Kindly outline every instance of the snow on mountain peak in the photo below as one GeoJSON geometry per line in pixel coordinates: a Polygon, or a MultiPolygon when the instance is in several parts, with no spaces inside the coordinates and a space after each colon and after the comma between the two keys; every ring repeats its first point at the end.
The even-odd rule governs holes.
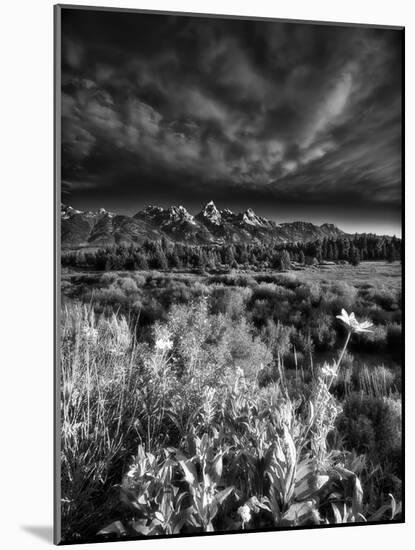
{"type": "Polygon", "coordinates": [[[180,221],[188,221],[186,222],[194,223],[194,219],[192,215],[181,205],[177,206],[171,206],[168,210],[170,220],[175,222],[180,221]]]}
{"type": "Polygon", "coordinates": [[[107,211],[105,208],[101,208],[98,210],[98,214],[104,216],[108,216],[106,217],[112,218],[116,215],[112,212],[107,211]]]}
{"type": "Polygon", "coordinates": [[[254,211],[250,208],[248,208],[242,215],[242,221],[247,224],[257,226],[264,226],[264,220],[257,216],[254,211]]]}
{"type": "Polygon", "coordinates": [[[80,214],[83,212],[63,203],[61,203],[61,218],[64,219],[69,219],[72,215],[76,214],[80,214]]]}
{"type": "Polygon", "coordinates": [[[223,215],[231,216],[235,214],[230,210],[231,209],[226,208],[222,210],[221,213],[223,215]]]}
{"type": "Polygon", "coordinates": [[[200,213],[202,217],[207,219],[211,223],[218,225],[220,225],[222,220],[221,215],[221,214],[212,200],[211,202],[207,203],[201,213],[200,213]]]}
{"type": "Polygon", "coordinates": [[[150,205],[146,207],[143,212],[146,214],[150,215],[154,215],[159,214],[163,212],[163,208],[159,206],[151,205],[150,205]]]}

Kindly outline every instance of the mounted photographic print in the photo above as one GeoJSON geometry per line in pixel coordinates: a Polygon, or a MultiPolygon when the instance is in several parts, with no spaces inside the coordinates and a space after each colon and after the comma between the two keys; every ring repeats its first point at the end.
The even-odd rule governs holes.
{"type": "Polygon", "coordinates": [[[328,527],[344,525],[403,522],[404,468],[403,437],[404,371],[402,297],[403,232],[403,28],[67,6],[55,6],[56,275],[55,454],[55,542],[62,544],[328,527]]]}

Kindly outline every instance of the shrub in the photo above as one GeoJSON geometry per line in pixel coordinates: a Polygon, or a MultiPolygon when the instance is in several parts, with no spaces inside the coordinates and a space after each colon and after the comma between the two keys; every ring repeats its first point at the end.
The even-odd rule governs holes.
{"type": "Polygon", "coordinates": [[[315,311],[315,316],[313,324],[310,328],[310,333],[314,343],[319,350],[328,350],[333,349],[337,339],[337,334],[333,327],[333,317],[321,311],[315,311]]]}
{"type": "Polygon", "coordinates": [[[232,288],[216,286],[211,289],[210,304],[212,313],[222,313],[229,316],[232,320],[242,316],[245,312],[247,301],[251,298],[252,290],[240,287],[232,288]]]}
{"type": "Polygon", "coordinates": [[[296,330],[292,327],[286,327],[279,322],[275,323],[272,319],[268,319],[265,327],[263,328],[261,333],[264,340],[267,344],[272,353],[275,358],[279,356],[282,358],[290,352],[291,348],[291,335],[296,330]]]}
{"type": "Polygon", "coordinates": [[[107,272],[103,273],[100,279],[100,281],[103,285],[108,286],[115,282],[118,277],[118,274],[114,272],[107,272]]]}
{"type": "Polygon", "coordinates": [[[95,291],[94,295],[94,299],[99,303],[105,305],[109,305],[116,308],[127,305],[128,301],[126,296],[121,288],[112,286],[95,291]]]}
{"type": "Polygon", "coordinates": [[[130,277],[124,277],[118,280],[118,282],[119,286],[125,294],[132,294],[137,292],[138,288],[135,280],[130,277]]]}
{"type": "Polygon", "coordinates": [[[146,278],[143,274],[135,273],[134,272],[133,278],[135,282],[138,287],[144,287],[146,283],[146,278]]]}
{"type": "Polygon", "coordinates": [[[337,281],[330,284],[322,295],[322,301],[325,311],[334,314],[344,308],[347,310],[354,310],[355,303],[358,293],[357,289],[353,286],[343,281],[337,281]]]}
{"type": "Polygon", "coordinates": [[[367,440],[373,441],[373,445],[369,449],[371,453],[385,460],[401,447],[401,436],[402,424],[400,399],[385,397],[378,397],[356,393],[351,393],[345,401],[342,415],[339,421],[339,431],[344,434],[348,447],[355,449],[359,452],[365,452],[367,440]],[[359,431],[356,427],[360,418],[359,425],[366,426],[365,432],[359,431]],[[373,429],[374,440],[371,435],[373,429]],[[364,421],[360,417],[365,417],[364,421]]]}

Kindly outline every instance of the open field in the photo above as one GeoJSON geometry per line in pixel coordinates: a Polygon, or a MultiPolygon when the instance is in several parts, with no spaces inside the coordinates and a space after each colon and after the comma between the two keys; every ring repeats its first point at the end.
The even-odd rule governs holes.
{"type": "Polygon", "coordinates": [[[357,266],[353,266],[349,264],[320,266],[315,268],[305,268],[304,270],[295,272],[294,276],[300,280],[304,281],[312,279],[324,281],[341,280],[355,285],[360,286],[370,283],[370,284],[387,285],[394,289],[401,290],[402,278],[402,265],[398,262],[391,263],[383,262],[362,262],[357,266]]]}
{"type": "MultiPolygon", "coordinates": [[[[260,271],[238,270],[233,273],[251,276],[255,279],[265,276],[274,276],[279,280],[294,280],[305,282],[314,280],[323,282],[338,281],[344,281],[352,284],[357,287],[368,285],[387,286],[395,290],[401,290],[402,282],[402,265],[398,262],[391,263],[381,261],[377,262],[363,262],[356,266],[348,264],[336,265],[324,265],[313,267],[305,267],[295,271],[290,271],[284,274],[274,270],[260,271]]],[[[62,281],[69,281],[80,276],[88,277],[92,283],[99,279],[99,272],[88,270],[62,268],[62,281]]],[[[208,283],[210,276],[206,274],[202,275],[191,271],[172,270],[169,274],[169,278],[177,280],[190,280],[208,283]]],[[[154,271],[145,271],[139,272],[148,275],[154,275],[154,271]]],[[[130,273],[127,271],[120,271],[120,275],[130,273]]]]}

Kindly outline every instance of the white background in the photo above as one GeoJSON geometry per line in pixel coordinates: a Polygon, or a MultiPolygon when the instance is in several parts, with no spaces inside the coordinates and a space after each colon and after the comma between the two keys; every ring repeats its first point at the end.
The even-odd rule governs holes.
{"type": "MultiPolygon", "coordinates": [[[[0,67],[0,103],[1,175],[0,236],[1,240],[0,349],[0,545],[7,550],[51,545],[53,464],[52,460],[53,272],[52,258],[53,248],[53,172],[52,168],[53,128],[53,0],[7,0],[2,3],[0,17],[1,60],[0,67]]],[[[263,16],[316,20],[406,25],[406,125],[407,129],[406,196],[407,225],[406,232],[407,258],[407,356],[406,367],[407,437],[406,444],[407,478],[407,525],[381,526],[243,535],[156,541],[118,543],[105,548],[190,549],[196,544],[200,548],[261,545],[266,547],[358,549],[368,547],[375,549],[408,548],[415,545],[414,464],[414,440],[412,426],[414,417],[414,355],[411,344],[414,326],[411,313],[414,295],[411,283],[414,249],[412,208],[414,204],[414,116],[415,18],[409,0],[312,0],[275,2],[238,0],[93,1],[79,2],[72,0],[71,4],[80,4],[263,16]]]]}

